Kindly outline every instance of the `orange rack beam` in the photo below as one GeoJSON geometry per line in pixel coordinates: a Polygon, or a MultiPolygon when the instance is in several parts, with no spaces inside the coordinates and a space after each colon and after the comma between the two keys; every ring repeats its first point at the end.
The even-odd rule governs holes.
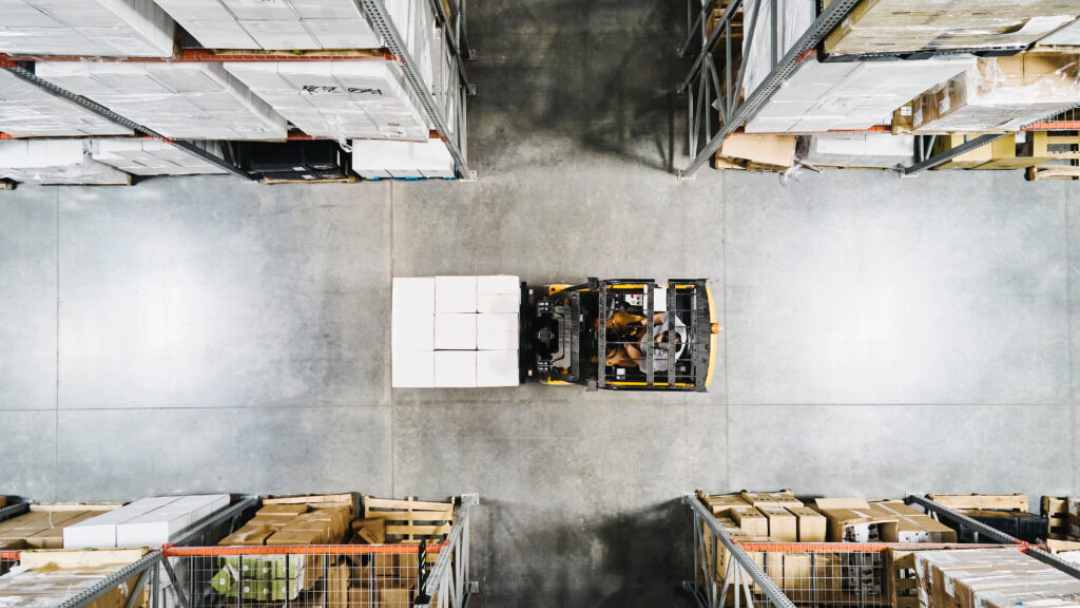
{"type": "MultiPolygon", "coordinates": [[[[384,50],[363,50],[333,51],[323,50],[286,52],[280,51],[233,51],[202,49],[185,49],[171,57],[92,57],[94,61],[124,63],[195,63],[240,62],[250,63],[269,62],[323,62],[346,61],[380,60],[397,61],[397,56],[384,50]]],[[[0,67],[13,67],[16,61],[42,61],[65,62],[86,61],[89,57],[73,55],[16,55],[0,54],[0,67]]]]}

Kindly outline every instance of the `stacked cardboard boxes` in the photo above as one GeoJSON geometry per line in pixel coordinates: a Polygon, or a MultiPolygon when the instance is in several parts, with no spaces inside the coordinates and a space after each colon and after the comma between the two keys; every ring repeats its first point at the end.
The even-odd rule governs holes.
{"type": "Polygon", "coordinates": [[[1011,608],[1016,606],[1035,605],[1048,608],[1075,606],[1080,597],[1080,580],[1041,562],[1010,546],[999,549],[983,549],[956,551],[927,551],[914,553],[915,569],[918,583],[920,604],[923,608],[1011,608]]]}
{"type": "Polygon", "coordinates": [[[437,178],[449,179],[455,177],[455,162],[446,145],[441,139],[434,138],[423,142],[398,141],[354,140],[351,143],[353,149],[352,164],[354,172],[366,179],[404,179],[437,178]]]}
{"type": "Polygon", "coordinates": [[[815,508],[828,518],[829,540],[835,542],[852,542],[951,543],[957,540],[956,532],[917,509],[906,505],[901,501],[887,501],[869,502],[861,498],[820,498],[815,501],[815,508]]]}
{"type": "MultiPolygon", "coordinates": [[[[143,139],[105,138],[95,138],[90,143],[89,152],[92,159],[130,174],[142,176],[218,174],[225,174],[225,170],[195,155],[175,146],[160,141],[143,139]]],[[[217,142],[200,142],[201,147],[209,153],[221,158],[223,156],[221,143],[217,142]]]]}
{"type": "Polygon", "coordinates": [[[1015,131],[1028,124],[1064,111],[1080,103],[1080,55],[1024,53],[1010,57],[980,58],[974,67],[922,93],[911,102],[913,128],[916,133],[944,133],[960,131],[1015,131]]]}
{"type": "MultiPolygon", "coordinates": [[[[41,608],[47,606],[57,606],[71,602],[73,598],[87,591],[118,571],[142,558],[147,553],[145,549],[114,550],[99,551],[24,551],[20,556],[20,565],[0,577],[0,597],[5,608],[41,608]]],[[[148,594],[134,595],[136,589],[145,589],[135,584],[140,575],[136,574],[126,581],[95,597],[93,601],[86,604],[92,608],[145,608],[148,604],[148,594]]]]}
{"type": "Polygon", "coordinates": [[[1080,14],[1077,4],[1068,0],[862,0],[825,41],[826,53],[840,55],[881,53],[904,54],[929,50],[990,49],[997,47],[1027,47],[1075,20],[1080,14]]]}
{"type": "Polygon", "coordinates": [[[517,276],[442,276],[442,277],[394,278],[392,302],[392,386],[400,388],[456,387],[462,388],[516,386],[520,383],[518,358],[519,336],[520,280],[517,276]]]}
{"type": "Polygon", "coordinates": [[[28,513],[0,522],[0,549],[18,549],[22,548],[45,549],[57,549],[64,548],[63,531],[66,527],[115,509],[120,505],[32,505],[28,513]]]}
{"type": "MultiPolygon", "coordinates": [[[[258,545],[289,546],[335,544],[346,541],[355,509],[351,495],[267,499],[254,517],[232,534],[222,539],[218,544],[228,546],[247,546],[258,545]]],[[[223,566],[211,579],[211,587],[220,594],[229,597],[241,597],[253,601],[276,601],[295,600],[302,591],[309,589],[322,579],[324,571],[336,576],[337,570],[322,560],[331,560],[331,556],[309,555],[268,555],[270,556],[225,557],[223,566]]],[[[327,589],[334,590],[334,585],[330,584],[327,589]]]]}

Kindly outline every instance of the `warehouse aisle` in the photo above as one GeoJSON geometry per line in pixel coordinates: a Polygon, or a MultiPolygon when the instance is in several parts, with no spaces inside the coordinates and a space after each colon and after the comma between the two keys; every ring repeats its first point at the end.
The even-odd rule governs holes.
{"type": "Polygon", "coordinates": [[[0,490],[40,499],[95,499],[218,490],[276,493],[341,490],[434,496],[476,491],[483,497],[473,536],[485,602],[492,606],[654,606],[685,602],[675,585],[688,572],[687,517],[676,497],[693,489],[792,486],[838,495],[860,491],[891,495],[920,490],[1077,493],[1076,360],[1080,237],[1074,190],[1061,183],[1025,184],[1017,174],[952,173],[905,180],[874,172],[802,174],[784,185],[775,176],[703,172],[692,182],[678,183],[665,171],[674,131],[666,89],[680,73],[669,53],[679,15],[665,3],[474,0],[470,29],[481,59],[471,67],[481,91],[471,111],[471,151],[482,177],[478,182],[266,188],[224,177],[149,181],[133,189],[27,188],[0,194],[0,463],[0,490]],[[713,391],[703,395],[618,395],[535,387],[474,391],[390,391],[388,309],[392,275],[516,273],[531,282],[593,275],[706,276],[724,301],[724,364],[713,391]]]}

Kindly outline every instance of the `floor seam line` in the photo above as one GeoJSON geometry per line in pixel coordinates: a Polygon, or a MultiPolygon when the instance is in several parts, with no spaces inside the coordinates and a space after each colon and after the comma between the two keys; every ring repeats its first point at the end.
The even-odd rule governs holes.
{"type": "Polygon", "coordinates": [[[60,436],[59,431],[60,399],[60,387],[61,359],[60,355],[61,325],[60,321],[61,297],[60,276],[61,254],[61,226],[60,189],[56,187],[55,208],[56,243],[55,274],[56,286],[55,327],[56,350],[55,373],[54,452],[53,472],[52,479],[53,485],[51,495],[52,500],[58,500],[59,474],[59,450],[60,436]]]}

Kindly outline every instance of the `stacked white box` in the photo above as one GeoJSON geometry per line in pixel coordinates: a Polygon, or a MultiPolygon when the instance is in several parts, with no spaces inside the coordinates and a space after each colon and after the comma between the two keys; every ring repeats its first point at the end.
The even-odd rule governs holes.
{"type": "Polygon", "coordinates": [[[150,56],[167,57],[173,55],[175,24],[169,16],[151,0],[0,0],[0,52],[19,54],[125,56],[150,56]]]}
{"type": "Polygon", "coordinates": [[[813,166],[888,168],[894,168],[898,165],[911,163],[914,156],[914,135],[895,135],[888,133],[837,133],[811,136],[800,141],[800,156],[802,161],[813,166]]]}
{"type": "Polygon", "coordinates": [[[229,495],[213,495],[156,497],[137,500],[121,508],[67,527],[63,531],[65,549],[156,546],[170,542],[177,534],[203,518],[228,505],[230,501],[229,495]]]}
{"type": "Polygon", "coordinates": [[[84,140],[60,139],[39,140],[20,140],[0,141],[0,177],[24,183],[32,183],[44,185],[130,185],[131,175],[90,159],[84,140]]]}
{"type": "Polygon", "coordinates": [[[520,279],[515,276],[441,276],[433,278],[394,278],[392,332],[393,386],[397,388],[412,387],[451,387],[458,388],[515,386],[519,384],[519,339],[520,279]],[[424,365],[423,373],[415,371],[418,365],[424,365]]]}
{"type": "Polygon", "coordinates": [[[366,179],[382,179],[391,178],[402,179],[425,178],[448,179],[456,177],[455,163],[445,143],[438,139],[431,139],[426,142],[381,141],[371,140],[352,140],[352,166],[356,173],[366,179]]]}
{"type": "Polygon", "coordinates": [[[393,61],[374,59],[325,62],[224,63],[224,68],[241,81],[275,110],[307,134],[343,140],[347,138],[428,141],[429,128],[419,105],[410,93],[399,64],[393,61]]]}
{"type": "Polygon", "coordinates": [[[742,20],[747,29],[751,23],[756,23],[752,41],[747,35],[743,41],[743,57],[746,57],[742,92],[748,98],[773,70],[773,68],[808,29],[817,17],[817,0],[776,0],[772,2],[755,3],[760,9],[760,15],[755,16],[754,7],[748,7],[747,13],[742,20]],[[777,26],[774,31],[772,16],[772,11],[775,6],[779,17],[777,26]],[[777,53],[773,56],[774,46],[777,53]]]}
{"type": "Polygon", "coordinates": [[[747,133],[785,132],[800,133],[865,129],[872,126],[890,123],[893,111],[928,89],[963,72],[975,64],[975,57],[958,56],[911,61],[842,62],[828,63],[810,60],[800,64],[795,73],[777,92],[746,127],[747,133]]]}
{"type": "Polygon", "coordinates": [[[36,86],[26,82],[6,71],[0,69],[0,131],[19,138],[30,137],[82,136],[91,135],[131,135],[133,132],[71,102],[48,93],[36,86]]]}
{"type": "Polygon", "coordinates": [[[180,139],[223,140],[257,140],[282,141],[287,135],[287,122],[220,65],[211,63],[116,63],[46,62],[37,63],[37,75],[66,89],[89,98],[168,137],[180,139]]]}
{"type": "MultiPolygon", "coordinates": [[[[134,175],[147,176],[174,175],[225,174],[225,170],[189,152],[170,144],[155,140],[114,138],[116,139],[93,139],[90,145],[90,153],[92,158],[97,161],[134,175]]],[[[203,142],[202,146],[206,151],[219,157],[223,156],[219,142],[203,142]]]]}
{"type": "Polygon", "coordinates": [[[521,285],[518,277],[509,275],[500,275],[498,276],[481,276],[477,278],[477,290],[478,294],[477,309],[479,313],[519,313],[521,302],[521,285]]]}
{"type": "MultiPolygon", "coordinates": [[[[223,49],[254,49],[277,50],[300,49],[369,49],[383,47],[383,41],[374,31],[353,0],[267,0],[255,2],[248,0],[156,0],[160,5],[205,47],[223,49]]],[[[393,0],[388,0],[386,5],[409,4],[393,0]]]]}
{"type": "Polygon", "coordinates": [[[435,318],[435,350],[476,350],[478,343],[478,315],[474,314],[448,313],[436,313],[435,318]]]}
{"type": "Polygon", "coordinates": [[[445,350],[435,352],[435,387],[444,388],[472,388],[477,387],[477,351],[471,350],[445,350]]]}
{"type": "Polygon", "coordinates": [[[393,281],[391,330],[392,352],[392,386],[398,388],[425,388],[434,386],[435,282],[433,277],[407,278],[395,277],[393,281]]]}
{"type": "MultiPolygon", "coordinates": [[[[219,49],[307,50],[324,49],[381,49],[387,44],[374,30],[354,0],[156,0],[160,5],[205,47],[219,49]]],[[[435,15],[428,0],[384,0],[390,18],[417,64],[426,83],[431,87],[436,53],[435,45],[441,34],[435,27],[435,15]]]]}

